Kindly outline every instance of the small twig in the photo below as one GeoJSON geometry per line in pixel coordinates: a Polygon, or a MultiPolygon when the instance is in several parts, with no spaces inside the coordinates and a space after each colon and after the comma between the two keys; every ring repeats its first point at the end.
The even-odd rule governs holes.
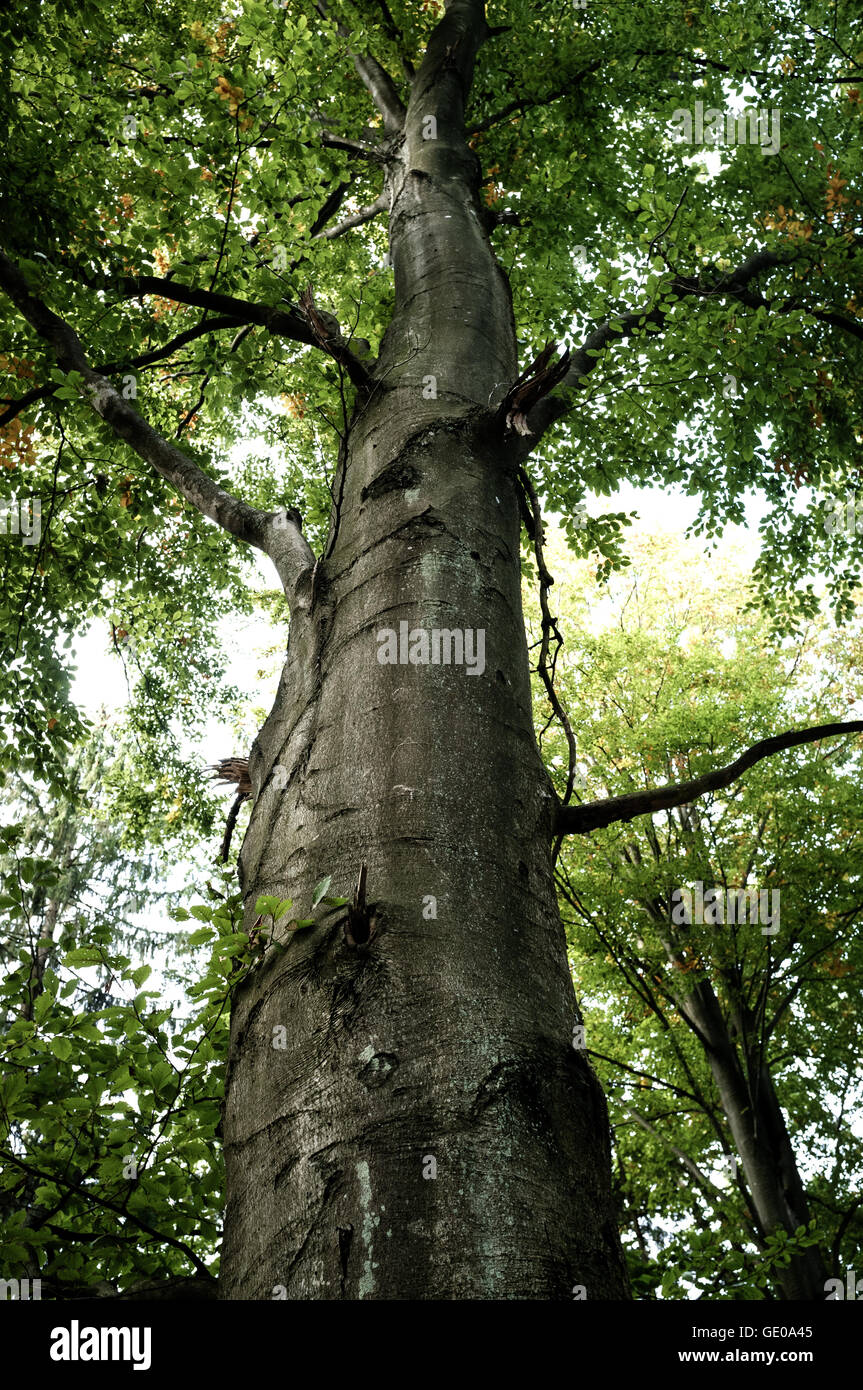
{"type": "MultiPolygon", "coordinates": [[[[670,219],[664,228],[656,234],[649,244],[648,251],[651,256],[654,254],[658,243],[667,233],[671,228],[689,191],[689,187],[686,185],[674,210],[670,219]]],[[[660,252],[666,265],[669,265],[664,255],[660,252]]]]}
{"type": "Polygon", "coordinates": [[[247,799],[247,795],[239,791],[233,802],[227,818],[220,854],[221,862],[227,863],[232,838],[238,817],[239,811],[243,803],[247,799]]]}

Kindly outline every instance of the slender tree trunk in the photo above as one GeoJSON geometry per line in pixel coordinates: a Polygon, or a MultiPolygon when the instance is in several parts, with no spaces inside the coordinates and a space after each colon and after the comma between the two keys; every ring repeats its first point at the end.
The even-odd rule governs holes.
{"type": "MultiPolygon", "coordinates": [[[[750,1190],[754,1212],[764,1236],[783,1230],[790,1234],[811,1220],[806,1194],[769,1069],[753,1051],[742,1064],[712,988],[703,982],[687,997],[684,1007],[705,1042],[708,1060],[750,1190]]],[[[785,1300],[824,1301],[827,1272],[820,1249],[814,1247],[792,1258],[788,1267],[777,1271],[777,1281],[785,1300]]],[[[742,1020],[738,1017],[738,1031],[745,1037],[742,1020]]]]}
{"type": "MultiPolygon", "coordinates": [[[[20,1014],[26,1020],[32,1020],[35,1001],[43,992],[44,973],[51,955],[52,946],[37,946],[33,953],[20,1014]]],[[[50,855],[64,873],[68,870],[75,849],[76,837],[74,828],[71,824],[71,813],[67,810],[53,839],[50,855]]],[[[53,942],[61,912],[68,904],[55,894],[48,901],[41,927],[38,931],[39,941],[53,942]]],[[[45,889],[39,888],[34,896],[33,917],[37,917],[45,905],[45,889]]]]}
{"type": "MultiPolygon", "coordinates": [[[[25,988],[25,997],[19,1014],[23,1019],[32,1020],[35,1001],[43,992],[44,973],[51,954],[51,946],[38,946],[33,955],[25,988]]],[[[56,896],[49,900],[39,939],[53,941],[61,904],[56,896]]]]}
{"type": "Polygon", "coordinates": [[[252,972],[235,999],[225,1113],[227,1205],[221,1280],[223,1298],[268,1298],[281,1286],[289,1298],[571,1298],[576,1285],[592,1300],[629,1296],[611,1195],[608,1123],[604,1098],[583,1053],[571,1045],[577,1014],[549,861],[554,794],[535,747],[520,588],[519,513],[514,474],[488,404],[518,375],[509,289],[484,230],[476,161],[463,140],[463,95],[482,33],[466,19],[477,7],[452,4],[415,82],[403,140],[394,151],[387,182],[397,305],[376,370],[379,385],[356,410],[341,452],[328,551],[294,616],[280,693],[250,758],[255,803],[240,862],[249,920],[259,893],[284,895],[305,916],[315,881],[332,874],[332,892],[349,895],[366,863],[368,912],[347,938],[341,909],[252,972]],[[484,635],[484,666],[382,663],[380,631],[455,629],[484,635]]]}

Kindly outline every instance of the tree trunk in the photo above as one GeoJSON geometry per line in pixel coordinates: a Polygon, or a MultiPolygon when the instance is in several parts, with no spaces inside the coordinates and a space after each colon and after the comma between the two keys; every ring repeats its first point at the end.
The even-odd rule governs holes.
{"type": "MultiPolygon", "coordinates": [[[[754,1045],[746,1056],[744,1069],[732,1040],[714,992],[708,984],[702,983],[686,998],[684,1008],[705,1042],[708,1060],[750,1190],[754,1214],[764,1236],[783,1230],[790,1234],[810,1220],[807,1198],[770,1071],[754,1045]]],[[[787,1268],[777,1270],[776,1278],[784,1298],[793,1301],[824,1301],[827,1272],[820,1249],[813,1247],[792,1258],[787,1268]]],[[[738,1009],[736,1027],[743,1039],[753,1035],[752,1023],[738,1009]]]]}
{"type": "Polygon", "coordinates": [[[491,406],[518,374],[510,292],[484,229],[477,162],[464,141],[462,104],[478,42],[472,7],[455,0],[429,49],[387,175],[396,306],[376,370],[377,386],[356,408],[341,451],[328,549],[294,614],[280,693],[249,760],[255,803],[240,861],[248,922],[260,893],[292,898],[296,916],[307,915],[315,882],[332,874],[332,892],[348,896],[367,864],[368,912],[346,935],[343,908],[254,969],[235,998],[224,1122],[228,1196],[220,1283],[224,1298],[377,1298],[567,1298],[612,1299],[629,1296],[611,1195],[608,1123],[604,1098],[583,1052],[571,1045],[577,1013],[549,860],[554,794],[535,745],[520,589],[519,514],[514,472],[491,406]],[[381,632],[455,630],[474,635],[473,664],[425,664],[416,638],[411,660],[388,665],[381,632]]]}

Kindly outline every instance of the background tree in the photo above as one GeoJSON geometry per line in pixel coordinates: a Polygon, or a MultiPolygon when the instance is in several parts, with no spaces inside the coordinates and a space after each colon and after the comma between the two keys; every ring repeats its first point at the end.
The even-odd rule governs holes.
{"type": "MultiPolygon", "coordinates": [[[[852,743],[831,741],[759,763],[743,781],[690,805],[569,841],[557,867],[579,990],[586,1003],[587,1045],[610,1094],[615,1153],[631,1231],[644,1257],[646,1234],[660,1243],[658,1263],[648,1258],[641,1285],[683,1295],[688,1280],[711,1297],[753,1297],[766,1288],[785,1298],[822,1296],[826,1278],[856,1266],[860,1233],[859,1038],[860,933],[859,752],[852,743]],[[817,1217],[821,1246],[792,1250],[794,1234],[817,1217]],[[680,911],[682,886],[698,899],[699,884],[704,912],[680,911]],[[729,921],[729,895],[740,889],[759,895],[742,902],[729,921]],[[669,1232],[672,1212],[689,1227],[669,1232]]],[[[596,586],[590,571],[558,601],[576,635],[560,666],[560,691],[570,708],[588,711],[580,726],[579,756],[589,794],[615,796],[664,777],[690,776],[727,758],[736,746],[799,723],[818,723],[826,710],[860,708],[860,625],[840,632],[815,622],[796,641],[770,642],[764,620],[743,616],[745,574],[728,558],[720,578],[703,564],[697,544],[639,537],[630,544],[637,565],[609,586],[599,634],[584,629],[596,586]]]]}
{"type": "MultiPolygon", "coordinates": [[[[856,479],[859,247],[859,74],[849,26],[831,3],[718,15],[706,4],[602,5],[428,5],[165,6],[152,13],[119,3],[25,6],[1,22],[12,57],[0,101],[10,149],[1,209],[9,392],[1,419],[18,494],[44,500],[39,543],[6,547],[6,615],[15,637],[2,695],[20,707],[10,751],[49,778],[76,728],[58,647],[93,612],[128,609],[150,655],[147,679],[188,691],[193,652],[212,650],[215,618],[239,597],[238,541],[263,551],[276,566],[292,616],[280,691],[249,758],[254,803],[240,861],[246,947],[266,933],[268,950],[235,988],[225,1114],[227,1213],[220,1283],[225,1297],[509,1297],[622,1297],[627,1290],[611,1194],[606,1107],[589,1064],[570,1041],[577,1021],[549,853],[562,836],[693,799],[705,783],[590,807],[556,796],[535,748],[519,583],[519,525],[533,533],[544,600],[540,501],[574,519],[586,488],[609,494],[622,476],[701,491],[708,530],[739,514],[746,488],[761,483],[774,505],[774,532],[794,530],[794,566],[825,565],[840,610],[856,585],[857,536],[824,528],[825,499],[856,479]],[[700,149],[671,141],[674,111],[700,100],[723,108],[749,95],[783,122],[773,155],[752,143],[728,144],[711,173],[700,149]],[[484,671],[381,663],[375,635],[398,624],[485,633],[484,671]],[[285,901],[307,915],[323,881],[347,898],[297,937],[285,901]],[[819,490],[804,522],[792,518],[790,502],[803,479],[819,490]]],[[[781,589],[773,537],[761,575],[786,626],[815,602],[799,584],[781,589]]],[[[588,524],[574,539],[616,557],[613,518],[588,524]]]]}

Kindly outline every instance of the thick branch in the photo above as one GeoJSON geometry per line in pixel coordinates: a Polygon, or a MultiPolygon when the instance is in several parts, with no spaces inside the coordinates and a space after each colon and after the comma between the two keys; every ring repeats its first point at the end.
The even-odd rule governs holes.
{"type": "Polygon", "coordinates": [[[244,323],[257,323],[277,335],[287,337],[305,345],[315,345],[315,338],[308,323],[296,307],[275,308],[200,288],[185,285],[169,277],[144,276],[125,276],[105,281],[103,287],[125,299],[157,296],[177,302],[230,316],[244,323]]]}
{"type": "MultiPolygon", "coordinates": [[[[403,128],[406,111],[392,79],[375,57],[368,54],[361,54],[349,49],[356,71],[375,104],[383,119],[384,127],[388,134],[398,134],[403,128]]],[[[318,0],[316,7],[322,18],[329,19],[329,6],[322,0],[318,0]]],[[[341,36],[350,40],[350,30],[343,24],[336,21],[334,25],[341,36]]]]}
{"type": "Polygon", "coordinates": [[[321,143],[326,147],[340,150],[344,152],[370,161],[379,165],[386,164],[389,157],[385,147],[342,136],[325,128],[321,132],[321,143]]]}
{"type": "Polygon", "coordinates": [[[358,210],[356,213],[350,215],[331,228],[318,231],[315,235],[328,239],[339,237],[348,231],[371,220],[387,209],[389,205],[386,195],[382,192],[374,203],[358,210]]]}
{"type": "Polygon", "coordinates": [[[311,237],[317,236],[339,209],[352,185],[351,181],[341,181],[323,203],[310,227],[309,232],[311,237]]]}
{"type": "Polygon", "coordinates": [[[311,567],[315,559],[299,528],[297,512],[264,513],[231,495],[204,473],[193,460],[158,434],[116,390],[105,377],[91,369],[80,341],[70,326],[33,295],[14,263],[0,250],[0,285],[38,335],[52,348],[62,371],[79,373],[84,383],[84,392],[93,410],[139,455],[197,509],[234,536],[262,550],[272,558],[286,587],[292,592],[303,573],[311,567]]]}
{"type": "Polygon", "coordinates": [[[476,58],[480,47],[492,36],[485,17],[485,5],[482,0],[451,0],[446,5],[445,14],[431,34],[413,88],[411,100],[411,120],[420,123],[426,114],[435,114],[438,124],[438,138],[462,144],[465,138],[464,125],[464,109],[472,83],[476,58]],[[434,112],[428,109],[429,97],[438,97],[434,112]],[[446,80],[451,75],[455,77],[458,85],[455,91],[446,80]]]}
{"type": "MultiPolygon", "coordinates": [[[[328,316],[330,333],[324,346],[308,320],[297,306],[274,307],[245,300],[198,287],[185,285],[169,276],[163,277],[149,275],[111,277],[91,275],[78,271],[76,275],[91,287],[111,292],[121,298],[139,298],[154,295],[221,315],[222,319],[203,323],[188,331],[190,338],[211,330],[215,326],[260,325],[275,335],[286,337],[300,344],[322,348],[343,365],[354,385],[363,390],[370,390],[373,384],[367,368],[351,351],[334,317],[328,316]]],[[[343,185],[335,191],[339,194],[350,185],[343,185]]],[[[325,202],[318,219],[327,206],[325,202]]],[[[182,341],[182,334],[175,342],[182,341]]]]}
{"type": "Polygon", "coordinates": [[[355,68],[383,118],[384,127],[388,134],[397,134],[402,130],[405,116],[405,108],[389,75],[373,56],[354,54],[353,59],[355,68]]]}
{"type": "Polygon", "coordinates": [[[51,386],[40,386],[31,389],[19,398],[7,398],[7,408],[0,415],[0,428],[14,419],[31,405],[52,395],[55,388],[51,386]]]}
{"type": "Polygon", "coordinates": [[[280,309],[177,283],[173,279],[151,276],[121,277],[116,284],[125,298],[155,295],[229,316],[240,323],[261,325],[274,334],[287,337],[302,344],[323,348],[344,366],[353,384],[364,390],[370,389],[372,383],[367,369],[351,351],[335,320],[331,319],[331,334],[324,345],[305,315],[296,306],[280,309]]]}
{"type": "Polygon", "coordinates": [[[598,801],[559,807],[554,826],[554,834],[584,834],[620,821],[628,821],[639,815],[649,814],[688,804],[706,793],[726,788],[757,762],[778,752],[833,736],[863,733],[863,720],[827,724],[770,737],[756,743],[731,764],[685,782],[598,801]]]}

